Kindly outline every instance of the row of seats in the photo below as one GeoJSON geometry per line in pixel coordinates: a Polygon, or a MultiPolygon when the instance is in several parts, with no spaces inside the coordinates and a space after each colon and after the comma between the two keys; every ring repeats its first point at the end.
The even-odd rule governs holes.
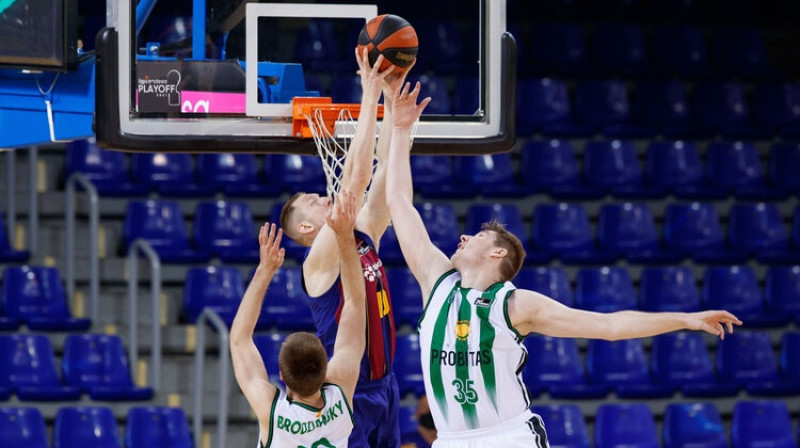
{"type": "MultiPolygon", "coordinates": [[[[532,397],[546,392],[551,398],[566,399],[606,399],[612,391],[619,398],[671,398],[678,392],[685,397],[736,397],[742,390],[751,396],[788,396],[800,394],[800,333],[788,332],[783,335],[777,357],[767,332],[738,329],[718,342],[713,357],[709,354],[703,334],[695,332],[668,333],[653,338],[651,352],[647,355],[641,338],[617,341],[589,340],[585,360],[581,356],[575,339],[533,335],[529,336],[523,341],[530,357],[521,375],[532,397]]],[[[395,371],[401,395],[425,393],[420,358],[419,335],[398,335],[395,363],[395,371]]]]}
{"type": "Polygon", "coordinates": [[[87,334],[71,334],[66,337],[61,362],[61,375],[59,375],[53,348],[47,336],[38,334],[1,334],[0,339],[0,355],[5,360],[0,367],[0,398],[6,400],[13,394],[22,401],[75,401],[85,394],[93,400],[116,401],[140,401],[152,399],[153,394],[152,388],[134,386],[132,379],[126,353],[120,338],[115,335],[87,334]]]}
{"type": "MultiPolygon", "coordinates": [[[[50,444],[46,423],[42,414],[37,408],[23,407],[0,407],[0,446],[22,448],[123,448],[116,420],[112,410],[106,407],[79,407],[65,406],[58,409],[52,435],[52,445],[50,444]]],[[[150,406],[137,406],[130,409],[126,417],[124,433],[124,447],[129,448],[190,448],[194,446],[187,417],[181,408],[150,406]]]]}
{"type": "MultiPolygon", "coordinates": [[[[579,406],[572,404],[534,405],[532,411],[541,416],[546,427],[549,446],[563,448],[614,448],[625,447],[648,448],[684,448],[688,447],[721,448],[769,447],[776,448],[796,448],[795,435],[800,438],[800,426],[796,431],[787,402],[776,400],[748,400],[735,403],[729,431],[714,403],[704,402],[670,403],[664,407],[663,430],[659,431],[652,410],[647,404],[633,403],[606,403],[598,407],[594,421],[594,432],[590,434],[586,419],[579,406]]],[[[417,422],[412,408],[402,406],[400,411],[401,431],[405,440],[417,431],[417,422]]]]}

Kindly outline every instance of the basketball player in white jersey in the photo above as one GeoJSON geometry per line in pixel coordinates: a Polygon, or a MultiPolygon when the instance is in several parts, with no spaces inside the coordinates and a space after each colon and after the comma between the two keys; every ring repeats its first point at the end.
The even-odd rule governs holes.
{"type": "Polygon", "coordinates": [[[280,378],[287,384],[285,392],[269,382],[265,366],[253,340],[253,333],[268,285],[284,258],[284,249],[279,248],[283,229],[276,230],[275,224],[262,226],[259,234],[260,262],[242,300],[231,328],[230,341],[232,358],[236,380],[257,417],[259,426],[259,448],[281,447],[332,448],[348,447],[348,438],[354,426],[351,404],[361,365],[365,344],[366,320],[365,289],[359,255],[356,248],[353,229],[357,210],[355,196],[346,190],[338,195],[335,205],[326,218],[326,223],[335,234],[341,262],[341,275],[344,300],[333,355],[329,362],[320,340],[311,333],[300,332],[289,335],[280,350],[279,359],[280,378]]]}
{"type": "Polygon", "coordinates": [[[515,288],[510,281],[521,268],[525,255],[521,242],[496,222],[488,223],[474,236],[463,235],[455,253],[449,258],[432,244],[421,219],[412,202],[413,197],[409,146],[399,143],[408,141],[409,130],[430,100],[426,99],[417,104],[420,87],[418,82],[412,91],[407,83],[394,102],[394,124],[390,150],[386,192],[390,214],[405,260],[422,288],[425,309],[419,323],[421,355],[426,392],[438,433],[434,448],[477,447],[548,447],[547,437],[541,418],[529,412],[530,400],[520,375],[528,355],[521,341],[529,333],[535,332],[556,337],[576,337],[614,340],[645,337],[683,329],[702,330],[720,337],[742,322],[726,311],[707,311],[695,313],[650,313],[627,311],[604,314],[570,308],[534,291],[515,288]]]}

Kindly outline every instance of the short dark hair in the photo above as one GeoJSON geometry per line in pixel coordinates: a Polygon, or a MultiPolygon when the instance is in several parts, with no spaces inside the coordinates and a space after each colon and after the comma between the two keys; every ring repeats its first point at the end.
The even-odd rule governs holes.
{"type": "Polygon", "coordinates": [[[280,372],[287,387],[301,396],[308,396],[312,395],[320,390],[327,373],[327,358],[325,350],[320,340],[314,334],[306,332],[298,332],[290,335],[282,345],[279,355],[279,366],[280,372]]]}
{"type": "Polygon", "coordinates": [[[496,220],[493,220],[482,225],[481,230],[494,232],[495,236],[495,243],[498,247],[506,249],[507,253],[502,262],[500,267],[501,281],[508,281],[514,278],[520,270],[526,256],[526,252],[521,241],[496,220]]]}
{"type": "Polygon", "coordinates": [[[280,221],[280,226],[283,230],[283,232],[293,240],[297,241],[297,235],[294,227],[291,222],[294,209],[293,207],[295,202],[305,193],[301,192],[298,192],[285,202],[281,210],[279,221],[280,221]]]}

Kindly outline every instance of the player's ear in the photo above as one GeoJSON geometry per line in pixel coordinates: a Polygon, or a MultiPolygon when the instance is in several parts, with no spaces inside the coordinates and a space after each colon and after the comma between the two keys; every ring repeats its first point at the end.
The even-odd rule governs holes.
{"type": "Polygon", "coordinates": [[[297,224],[297,230],[300,235],[308,235],[312,233],[316,230],[316,226],[312,223],[309,221],[303,221],[297,224]]]}
{"type": "Polygon", "coordinates": [[[508,253],[507,249],[503,248],[495,247],[492,251],[490,255],[491,258],[504,258],[508,253]]]}

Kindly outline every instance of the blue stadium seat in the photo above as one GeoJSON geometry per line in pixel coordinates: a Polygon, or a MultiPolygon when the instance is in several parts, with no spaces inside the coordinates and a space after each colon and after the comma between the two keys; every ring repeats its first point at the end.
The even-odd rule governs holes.
{"type": "Polygon", "coordinates": [[[746,204],[740,203],[733,205],[729,213],[728,234],[731,245],[736,249],[753,255],[757,255],[760,260],[767,261],[773,261],[800,262],[800,252],[795,253],[789,252],[789,242],[780,211],[774,203],[766,203],[746,204]]]}
{"type": "Polygon", "coordinates": [[[700,310],[700,296],[695,283],[695,279],[690,268],[682,266],[667,266],[665,267],[648,267],[642,270],[640,277],[639,294],[639,305],[642,310],[654,312],[694,312],[700,310]]]}
{"type": "Polygon", "coordinates": [[[25,401],[67,401],[79,399],[81,393],[78,388],[64,385],[59,377],[53,349],[48,338],[43,335],[21,334],[0,335],[0,358],[5,360],[0,366],[0,387],[12,389],[19,399],[25,401]]]}
{"type": "Polygon", "coordinates": [[[322,165],[322,159],[318,156],[307,156],[283,154],[271,154],[271,168],[270,172],[273,174],[275,183],[284,190],[292,192],[302,191],[308,193],[313,193],[326,194],[325,174],[322,165]]]}
{"type": "Polygon", "coordinates": [[[429,74],[419,76],[418,80],[421,85],[422,92],[424,92],[424,97],[431,97],[432,101],[426,107],[423,114],[428,115],[435,114],[448,115],[452,113],[452,106],[450,96],[445,79],[429,74]]]}
{"type": "Polygon", "coordinates": [[[525,245],[527,233],[519,210],[514,204],[506,203],[494,203],[492,204],[473,204],[468,207],[466,214],[465,234],[470,235],[474,235],[481,231],[481,226],[485,223],[495,220],[504,225],[506,229],[517,237],[525,245]]]}
{"type": "MultiPolygon", "coordinates": [[[[634,24],[601,24],[594,29],[593,38],[593,63],[607,74],[636,75],[645,74],[649,69],[647,50],[644,34],[641,26],[634,24]]],[[[631,3],[629,0],[623,3],[631,3]]]]}
{"type": "Polygon", "coordinates": [[[279,361],[279,355],[281,347],[283,343],[289,335],[288,333],[267,333],[254,335],[253,340],[260,354],[270,381],[274,384],[285,385],[280,378],[279,361]]]}
{"type": "Polygon", "coordinates": [[[399,408],[399,422],[401,442],[401,446],[409,446],[418,447],[417,442],[420,436],[418,432],[418,423],[416,415],[416,406],[407,404],[401,404],[399,408]]]}
{"type": "Polygon", "coordinates": [[[671,397],[677,388],[675,385],[667,383],[662,384],[654,382],[650,373],[649,364],[641,339],[629,339],[616,341],[598,340],[589,340],[586,361],[586,369],[590,382],[594,384],[602,384],[613,388],[617,396],[621,398],[664,398],[671,397]]]}
{"type": "Polygon", "coordinates": [[[335,103],[347,103],[360,104],[362,95],[362,89],[359,76],[346,75],[341,77],[336,78],[331,85],[330,90],[330,95],[335,103]]]}
{"type": "Polygon", "coordinates": [[[213,195],[215,189],[211,184],[199,183],[194,170],[194,164],[191,155],[186,153],[134,153],[132,157],[131,168],[134,181],[138,184],[142,184],[156,190],[160,195],[168,197],[209,197],[213,195]]]}
{"type": "Polygon", "coordinates": [[[427,202],[415,205],[427,230],[432,243],[438,247],[445,255],[450,256],[456,251],[460,236],[460,227],[457,216],[452,206],[448,204],[437,204],[427,202]]]}
{"type": "Polygon", "coordinates": [[[594,434],[595,448],[617,448],[626,447],[649,448],[660,448],[654,417],[647,404],[602,404],[597,408],[594,434]]]}
{"type": "MultiPolygon", "coordinates": [[[[433,19],[426,15],[413,21],[414,27],[418,34],[419,42],[424,42],[428,45],[420,45],[418,52],[418,58],[413,71],[419,73],[434,68],[436,72],[446,74],[457,74],[465,72],[469,66],[471,55],[467,54],[464,37],[458,21],[452,19],[448,20],[433,19]]],[[[445,6],[441,1],[435,9],[440,9],[445,6]]]]}
{"type": "Polygon", "coordinates": [[[800,333],[796,331],[783,333],[781,340],[779,359],[779,365],[782,377],[787,380],[792,381],[800,381],[800,333]]]}
{"type": "Polygon", "coordinates": [[[0,209],[0,262],[6,263],[9,262],[13,263],[16,262],[24,262],[28,260],[30,256],[30,251],[21,251],[14,249],[9,240],[6,230],[7,225],[4,220],[2,211],[0,209]]]}
{"type": "Polygon", "coordinates": [[[600,207],[597,229],[598,242],[601,249],[624,256],[629,262],[646,264],[651,263],[677,263],[684,257],[680,252],[668,251],[661,247],[660,238],[652,211],[645,203],[624,203],[622,204],[605,204],[600,207]]]}
{"type": "Polygon", "coordinates": [[[654,66],[664,75],[669,76],[676,74],[692,76],[706,74],[708,70],[705,37],[701,28],[695,26],[679,25],[670,25],[656,28],[653,33],[652,42],[652,54],[654,58],[654,66]]]}
{"type": "Polygon", "coordinates": [[[724,73],[749,77],[759,77],[768,75],[771,71],[763,38],[758,29],[741,27],[724,27],[716,31],[712,48],[715,63],[724,73]]]}
{"type": "Polygon", "coordinates": [[[557,448],[590,448],[590,437],[585,420],[579,407],[573,404],[553,404],[551,405],[536,405],[531,407],[531,411],[537,415],[541,416],[546,425],[548,443],[550,447],[557,448]]]}
{"type": "Polygon", "coordinates": [[[713,142],[708,145],[706,156],[706,164],[707,176],[711,185],[722,189],[740,198],[762,200],[779,199],[787,196],[784,191],[769,189],[766,184],[765,174],[755,145],[751,143],[739,142],[713,142]]]}
{"type": "Polygon", "coordinates": [[[123,401],[149,400],[153,395],[153,388],[143,387],[136,387],[132,380],[126,353],[120,337],[116,335],[88,334],[84,335],[71,334],[65,339],[62,361],[62,370],[66,384],[75,387],[88,394],[92,400],[123,401]]]}
{"type": "Polygon", "coordinates": [[[256,263],[259,259],[259,246],[256,228],[249,206],[245,202],[221,201],[201,202],[196,205],[192,230],[193,241],[202,249],[218,257],[225,263],[256,263]]]}
{"type": "MultiPolygon", "coordinates": [[[[281,242],[281,247],[285,249],[285,254],[286,258],[290,258],[298,262],[301,262],[308,248],[296,242],[287,236],[285,234],[281,242]]],[[[273,205],[269,215],[271,222],[279,223],[281,213],[284,203],[282,202],[278,202],[273,205]]]]}
{"type": "Polygon", "coordinates": [[[663,234],[666,245],[671,249],[680,251],[687,255],[691,256],[694,261],[702,263],[739,263],[744,262],[750,257],[745,253],[730,251],[725,245],[725,241],[718,214],[712,204],[695,202],[689,203],[667,204],[664,221],[663,234]]]}
{"type": "Polygon", "coordinates": [[[158,447],[183,448],[193,448],[192,437],[187,419],[184,411],[180,408],[153,406],[143,407],[132,407],[128,412],[125,429],[125,448],[154,448],[158,447]]]}
{"type": "Polygon", "coordinates": [[[703,281],[702,298],[704,309],[723,309],[735,314],[738,318],[752,326],[781,326],[786,324],[790,316],[782,314],[768,313],[766,309],[762,293],[760,289],[753,269],[747,266],[713,266],[706,268],[703,281]]]}
{"type": "Polygon", "coordinates": [[[423,299],[419,285],[409,269],[397,267],[387,270],[388,281],[393,311],[393,315],[398,326],[403,325],[409,325],[415,329],[423,310],[423,299]]]}
{"type": "Polygon", "coordinates": [[[125,252],[136,239],[145,239],[156,252],[163,263],[196,263],[208,261],[210,257],[209,253],[201,249],[195,249],[190,242],[179,204],[173,201],[130,201],[126,208],[123,226],[123,248],[125,252]]]}
{"type": "Polygon", "coordinates": [[[694,109],[696,123],[703,128],[703,136],[723,135],[724,137],[750,139],[767,137],[770,133],[764,128],[753,123],[751,119],[750,109],[744,88],[740,83],[733,81],[702,81],[695,84],[693,111],[694,109]]]}
{"type": "Polygon", "coordinates": [[[797,128],[800,123],[800,83],[794,82],[770,82],[757,84],[754,89],[753,102],[754,117],[758,123],[785,137],[796,138],[800,133],[797,128]]]}
{"type": "Polygon", "coordinates": [[[638,159],[636,148],[628,141],[614,140],[610,141],[589,141],[584,148],[584,175],[589,186],[614,194],[614,196],[624,198],[660,198],[665,196],[666,192],[651,185],[645,185],[643,181],[642,168],[638,159]]]}
{"type": "Polygon", "coordinates": [[[501,198],[520,197],[532,192],[529,187],[521,185],[519,177],[514,171],[514,166],[510,153],[502,153],[498,154],[488,154],[472,156],[459,156],[455,157],[454,171],[457,175],[457,183],[467,187],[474,186],[478,188],[481,195],[488,198],[501,198]]]}
{"type": "Polygon", "coordinates": [[[262,313],[267,321],[281,330],[314,330],[314,323],[310,310],[306,304],[307,296],[302,285],[301,268],[284,266],[276,272],[270,285],[269,290],[265,298],[262,313]]]}
{"type": "Polygon", "coordinates": [[[578,271],[576,276],[575,303],[578,308],[598,312],[611,312],[623,310],[637,309],[637,301],[632,281],[626,268],[620,267],[603,267],[599,268],[584,268],[578,271]]]}
{"type": "Polygon", "coordinates": [[[653,127],[661,132],[666,138],[689,138],[698,135],[698,130],[692,123],[691,107],[686,89],[682,81],[675,80],[644,80],[637,83],[632,114],[643,124],[653,127]]]}
{"type": "Polygon", "coordinates": [[[586,137],[592,134],[592,127],[576,123],[566,85],[563,81],[551,78],[523,79],[519,84],[518,115],[517,128],[520,135],[525,136],[534,134],[537,130],[546,136],[561,137],[586,137]]]}
{"type": "Polygon", "coordinates": [[[211,184],[227,197],[260,197],[273,196],[279,193],[277,186],[264,184],[258,170],[258,166],[255,154],[209,153],[197,154],[196,164],[198,176],[205,183],[211,184]]]}
{"type": "MultiPolygon", "coordinates": [[[[352,60],[352,51],[346,51],[339,39],[340,35],[335,26],[335,22],[331,19],[315,19],[308,21],[308,25],[300,31],[295,43],[294,54],[295,61],[303,61],[303,68],[313,70],[325,70],[335,72],[342,72],[351,67],[355,67],[355,61],[352,60]]],[[[353,35],[353,40],[357,39],[357,35],[353,35]]]]}
{"type": "Polygon", "coordinates": [[[533,254],[548,254],[556,255],[566,263],[574,264],[591,263],[589,264],[608,263],[616,261],[616,255],[598,251],[595,245],[594,235],[585,208],[578,204],[561,203],[557,204],[538,204],[534,211],[531,229],[531,240],[532,252],[528,254],[529,258],[533,254]]]}
{"type": "Polygon", "coordinates": [[[705,179],[705,170],[696,145],[691,141],[653,141],[648,145],[646,155],[645,168],[647,183],[670,192],[678,198],[699,199],[721,199],[727,196],[727,191],[721,188],[712,188],[705,179]]]}
{"type": "Polygon", "coordinates": [[[576,114],[579,122],[588,125],[609,137],[616,138],[639,138],[653,136],[654,129],[634,123],[627,86],[624,81],[610,80],[591,80],[579,83],[576,90],[576,114]]]}
{"type": "Polygon", "coordinates": [[[477,186],[470,186],[455,182],[454,175],[454,161],[452,156],[426,155],[414,154],[411,158],[412,179],[415,191],[427,198],[464,198],[476,196],[478,190],[477,186]]]}
{"type": "Polygon", "coordinates": [[[736,396],[740,387],[736,384],[727,384],[718,381],[715,376],[712,360],[706,347],[705,337],[701,333],[684,331],[659,335],[652,339],[651,368],[655,381],[660,384],[670,385],[680,388],[683,395],[687,397],[713,397],[736,396]]]}
{"type": "Polygon", "coordinates": [[[79,172],[86,176],[96,188],[99,195],[120,197],[143,196],[147,194],[149,189],[146,185],[133,183],[124,153],[117,151],[106,150],[97,145],[96,140],[92,138],[87,140],[76,140],[69,143],[66,149],[64,172],[65,180],[74,173],[79,172]]]}
{"type": "Polygon", "coordinates": [[[579,74],[586,73],[588,69],[588,58],[583,33],[579,25],[573,24],[536,23],[531,32],[530,55],[533,59],[533,64],[540,70],[549,72],[554,70],[566,74],[579,74]]]}
{"type": "MultiPolygon", "coordinates": [[[[780,143],[775,143],[771,148],[769,158],[769,175],[772,187],[791,191],[796,194],[800,193],[800,176],[797,176],[797,167],[800,166],[800,144],[780,143]]],[[[798,110],[800,110],[800,104],[798,104],[798,110]]]]}
{"type": "Polygon", "coordinates": [[[379,251],[381,260],[385,265],[392,266],[400,266],[405,264],[405,259],[403,258],[401,248],[395,232],[393,226],[388,226],[385,231],[380,241],[379,251]]]}
{"type": "Polygon", "coordinates": [[[800,316],[800,266],[794,266],[790,267],[771,267],[767,270],[764,289],[764,297],[769,311],[774,314],[796,316],[800,316]]]}
{"type": "MultiPolygon", "coordinates": [[[[478,111],[480,106],[479,81],[478,77],[459,77],[456,81],[453,102],[453,113],[457,115],[473,115],[478,111]]],[[[520,131],[519,125],[517,130],[520,131]]],[[[519,113],[517,116],[519,121],[519,113]]]]}
{"type": "Polygon", "coordinates": [[[58,270],[52,267],[30,266],[10,266],[5,269],[3,277],[2,294],[2,302],[5,313],[12,319],[23,322],[31,331],[83,331],[89,328],[91,321],[85,318],[73,317],[69,309],[66,297],[58,270]]]}
{"type": "Polygon", "coordinates": [[[549,336],[531,335],[523,339],[530,358],[522,372],[525,383],[531,393],[537,394],[545,389],[552,398],[583,399],[603,398],[607,396],[610,387],[603,384],[588,384],[582,361],[575,340],[570,338],[554,338],[549,336]]]}
{"type": "Polygon", "coordinates": [[[740,401],[735,404],[731,424],[731,440],[733,448],[765,447],[776,448],[796,448],[790,414],[785,401],[781,400],[762,400],[758,401],[740,401]]]}
{"type": "Polygon", "coordinates": [[[669,403],[665,409],[663,430],[662,434],[665,448],[728,448],[726,429],[718,410],[712,403],[669,403]]]}
{"type": "MultiPolygon", "coordinates": [[[[238,268],[232,267],[209,266],[207,267],[193,267],[187,271],[185,283],[183,290],[183,316],[187,322],[194,324],[200,315],[206,307],[213,309],[230,328],[244,294],[245,287],[243,278],[238,268]]],[[[263,329],[267,324],[262,313],[257,326],[258,329],[263,329]]]]}
{"type": "Polygon", "coordinates": [[[740,331],[728,335],[719,343],[715,356],[715,365],[719,381],[738,385],[745,388],[749,396],[783,396],[800,394],[800,382],[789,377],[783,377],[778,368],[778,364],[769,335],[763,331],[740,331]]]}
{"type": "Polygon", "coordinates": [[[68,406],[59,408],[56,414],[53,435],[54,448],[122,448],[115,417],[111,409],[106,407],[77,407],[68,406]]]}
{"type": "Polygon", "coordinates": [[[523,148],[521,165],[522,183],[529,186],[535,191],[545,191],[555,198],[561,199],[590,198],[595,199],[603,196],[604,192],[586,186],[582,177],[573,146],[568,140],[558,140],[554,139],[547,141],[528,141],[523,148]]]}
{"type": "Polygon", "coordinates": [[[396,375],[401,397],[410,393],[419,396],[425,393],[420,354],[419,335],[415,333],[406,335],[398,335],[396,339],[396,348],[394,366],[395,375],[396,375]]]}
{"type": "Polygon", "coordinates": [[[0,407],[0,446],[19,448],[49,448],[50,446],[48,441],[46,424],[43,416],[39,409],[28,407],[0,407]]]}
{"type": "Polygon", "coordinates": [[[553,267],[537,267],[535,268],[523,268],[514,280],[514,284],[519,288],[527,289],[538,292],[563,304],[571,307],[575,304],[569,280],[565,271],[561,268],[553,267]]]}

